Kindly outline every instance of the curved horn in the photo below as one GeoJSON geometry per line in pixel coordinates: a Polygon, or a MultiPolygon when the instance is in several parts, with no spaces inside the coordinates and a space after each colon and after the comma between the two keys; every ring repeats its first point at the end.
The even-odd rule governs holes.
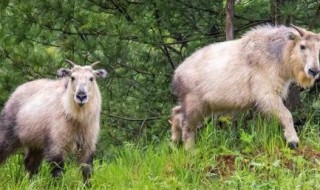
{"type": "Polygon", "coordinates": [[[75,67],[77,65],[75,63],[70,60],[66,59],[66,60],[70,65],[71,67],[75,67]]]}
{"type": "Polygon", "coordinates": [[[99,63],[101,62],[99,61],[97,61],[95,62],[90,65],[92,68],[99,63]]]}
{"type": "Polygon", "coordinates": [[[290,24],[292,28],[293,28],[298,31],[302,38],[305,34],[305,30],[299,27],[292,24],[290,24]]]}

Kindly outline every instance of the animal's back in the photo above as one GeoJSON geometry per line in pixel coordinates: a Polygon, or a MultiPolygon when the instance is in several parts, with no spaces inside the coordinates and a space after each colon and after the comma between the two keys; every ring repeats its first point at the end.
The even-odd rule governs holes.
{"type": "Polygon", "coordinates": [[[61,101],[61,99],[66,87],[66,81],[63,79],[57,80],[42,79],[38,80],[32,81],[19,86],[9,99],[6,105],[5,110],[7,113],[10,110],[14,110],[15,114],[15,130],[22,144],[35,147],[40,147],[44,145],[45,139],[49,130],[45,129],[56,125],[54,122],[58,121],[58,118],[62,116],[63,112],[61,101]]]}
{"type": "Polygon", "coordinates": [[[211,111],[227,111],[230,109],[244,109],[252,104],[253,100],[250,94],[250,84],[252,68],[248,65],[241,55],[241,40],[233,40],[209,45],[197,51],[189,57],[176,69],[174,77],[173,86],[174,90],[177,90],[176,95],[182,92],[185,94],[196,96],[200,101],[205,102],[214,110],[211,111]],[[237,93],[237,97],[233,95],[237,93]]]}

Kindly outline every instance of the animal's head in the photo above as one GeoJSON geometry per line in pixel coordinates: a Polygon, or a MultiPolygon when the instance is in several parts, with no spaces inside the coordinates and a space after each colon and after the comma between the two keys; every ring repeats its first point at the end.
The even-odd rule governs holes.
{"type": "Polygon", "coordinates": [[[294,74],[297,81],[300,86],[307,87],[313,85],[314,81],[319,77],[320,68],[319,63],[320,39],[320,35],[303,29],[293,25],[291,26],[297,31],[299,35],[297,37],[296,35],[292,36],[292,40],[294,40],[296,45],[295,46],[295,50],[293,51],[291,56],[293,56],[295,60],[294,70],[294,74]]]}
{"type": "Polygon", "coordinates": [[[96,81],[97,78],[104,78],[107,76],[107,72],[104,69],[94,70],[93,67],[100,62],[95,62],[90,65],[86,66],[80,66],[69,60],[66,61],[73,67],[71,69],[63,68],[59,69],[57,73],[58,77],[69,77],[68,87],[71,91],[74,98],[74,100],[78,105],[82,106],[87,103],[94,94],[96,90],[97,86],[96,81]]]}

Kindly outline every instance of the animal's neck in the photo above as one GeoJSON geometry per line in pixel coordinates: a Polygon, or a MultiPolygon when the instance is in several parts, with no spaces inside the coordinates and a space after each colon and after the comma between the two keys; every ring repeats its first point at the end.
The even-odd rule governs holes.
{"type": "Polygon", "coordinates": [[[286,84],[285,82],[284,84],[283,90],[281,96],[283,99],[286,99],[288,94],[290,85],[293,83],[293,80],[289,80],[287,82],[286,80],[286,84]]]}
{"type": "Polygon", "coordinates": [[[64,104],[66,117],[67,117],[73,120],[84,122],[90,121],[92,118],[97,117],[97,114],[95,114],[97,110],[91,108],[96,104],[96,100],[92,99],[87,103],[81,106],[77,103],[74,100],[72,93],[66,93],[64,96],[64,104]]]}

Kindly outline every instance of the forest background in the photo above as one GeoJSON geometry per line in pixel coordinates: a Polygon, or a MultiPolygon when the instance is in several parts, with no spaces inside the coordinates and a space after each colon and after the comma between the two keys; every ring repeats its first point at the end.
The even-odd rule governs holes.
{"type": "MultiPolygon", "coordinates": [[[[0,108],[2,108],[9,96],[17,86],[25,82],[41,78],[56,78],[56,71],[62,67],[69,67],[64,60],[69,59],[81,65],[88,64],[95,61],[102,61],[97,68],[105,68],[109,74],[106,80],[99,81],[103,102],[101,120],[101,132],[97,155],[101,157],[108,155],[108,148],[130,142],[157,142],[164,138],[169,138],[170,128],[168,121],[171,108],[177,103],[177,99],[172,95],[171,86],[172,75],[176,67],[188,56],[196,50],[211,43],[223,41],[227,39],[238,38],[252,27],[262,24],[293,24],[313,31],[320,32],[320,24],[319,20],[320,4],[318,0],[230,0],[226,1],[212,0],[177,0],[173,1],[169,0],[66,0],[31,0],[27,1],[17,0],[1,0],[0,8],[0,108]]],[[[313,88],[305,90],[294,87],[287,103],[288,107],[293,111],[295,120],[297,126],[303,124],[311,112],[316,120],[320,108],[317,85],[313,88]]],[[[232,120],[228,117],[222,117],[221,121],[228,123],[232,120]]]]}

